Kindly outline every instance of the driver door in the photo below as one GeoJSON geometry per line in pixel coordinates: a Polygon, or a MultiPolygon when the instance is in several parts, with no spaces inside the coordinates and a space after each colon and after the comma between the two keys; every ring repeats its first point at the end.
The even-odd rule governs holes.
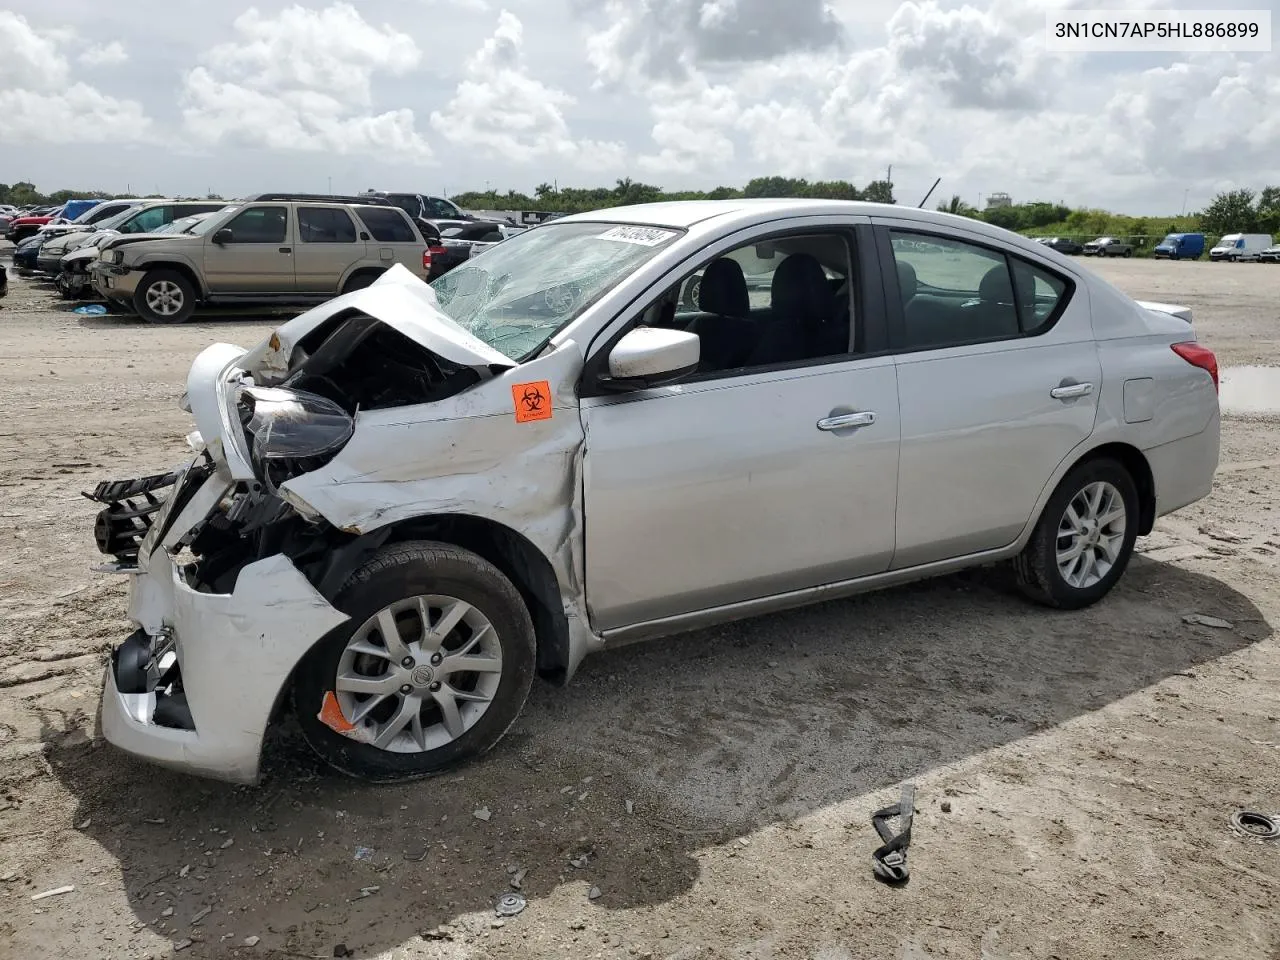
{"type": "MultiPolygon", "coordinates": [[[[787,230],[785,222],[720,247],[711,258],[756,263],[755,250],[776,251],[767,285],[701,294],[703,308],[725,310],[735,301],[743,325],[805,323],[805,292],[828,305],[820,285],[847,291],[849,333],[830,353],[777,361],[758,351],[745,363],[726,369],[706,369],[677,384],[616,394],[597,389],[584,377],[581,411],[586,435],[583,474],[587,602],[593,627],[606,632],[639,625],[642,632],[659,621],[882,572],[889,567],[894,549],[899,427],[896,370],[892,359],[866,331],[881,328],[880,288],[869,234],[855,233],[853,224],[824,219],[787,230]],[[829,275],[782,268],[787,277],[803,275],[813,289],[795,290],[776,273],[788,256],[820,256],[829,275]]],[[[630,324],[666,316],[683,328],[685,316],[671,317],[684,292],[710,261],[702,259],[662,284],[630,324]]],[[[734,355],[734,350],[707,343],[702,357],[734,355]]],[[[721,264],[715,273],[747,276],[721,264]]],[[[624,334],[620,328],[600,350],[624,334]]]]}

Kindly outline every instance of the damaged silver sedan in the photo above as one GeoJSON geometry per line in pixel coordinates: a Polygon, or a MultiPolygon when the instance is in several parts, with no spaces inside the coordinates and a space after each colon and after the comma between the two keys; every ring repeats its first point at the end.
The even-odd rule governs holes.
{"type": "Polygon", "coordinates": [[[129,616],[137,628],[115,651],[105,679],[102,730],[117,747],[165,765],[234,781],[257,780],[264,734],[281,711],[293,709],[307,742],[336,769],[375,781],[429,775],[488,750],[517,719],[535,675],[565,683],[592,650],[997,561],[1011,561],[1026,594],[1050,607],[1081,608],[1110,592],[1154,518],[1206,495],[1218,460],[1216,364],[1195,338],[1186,308],[1134,302],[1057,252],[981,223],[924,211],[819,201],[654,204],[565,218],[506,240],[427,286],[400,267],[283,325],[254,349],[215,343],[195,358],[183,403],[195,419],[191,460],[162,475],[99,484],[96,542],[130,580],[129,616]]]}

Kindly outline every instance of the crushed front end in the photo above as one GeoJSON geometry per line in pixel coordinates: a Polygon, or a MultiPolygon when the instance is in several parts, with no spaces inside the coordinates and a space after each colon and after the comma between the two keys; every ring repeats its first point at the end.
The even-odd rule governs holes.
{"type": "Polygon", "coordinates": [[[487,376],[488,355],[474,358],[464,346],[451,345],[449,328],[392,326],[397,318],[424,313],[420,280],[391,271],[387,279],[307,312],[282,327],[252,352],[225,343],[207,347],[192,364],[184,403],[199,427],[187,440],[195,452],[191,461],[168,473],[100,484],[88,497],[103,504],[95,523],[96,545],[112,559],[103,569],[130,577],[129,618],[137,628],[113,653],[104,684],[101,727],[108,741],[134,755],[183,770],[240,782],[257,780],[262,739],[296,665],[317,642],[348,619],[330,603],[348,572],[381,544],[386,532],[359,533],[341,529],[288,493],[287,481],[325,466],[354,436],[357,412],[430,401],[455,394],[487,376]]]}

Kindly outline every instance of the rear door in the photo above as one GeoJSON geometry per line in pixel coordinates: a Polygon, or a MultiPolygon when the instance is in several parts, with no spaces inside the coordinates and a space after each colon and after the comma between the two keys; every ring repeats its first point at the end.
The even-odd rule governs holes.
{"type": "Polygon", "coordinates": [[[1066,275],[1025,253],[1009,251],[982,235],[959,232],[930,233],[917,222],[878,219],[877,234],[885,274],[899,291],[890,297],[890,334],[895,356],[901,420],[901,447],[894,569],[992,550],[1012,543],[1027,523],[1039,494],[1059,464],[1092,434],[1101,386],[1101,366],[1093,336],[1087,293],[1066,275]]]}
{"type": "Polygon", "coordinates": [[[261,203],[248,205],[212,235],[205,238],[204,253],[205,278],[211,294],[283,294],[295,292],[296,288],[291,227],[288,206],[284,204],[261,203]]]}
{"type": "Polygon", "coordinates": [[[297,289],[301,293],[336,294],[350,267],[365,257],[366,242],[359,238],[359,228],[345,207],[304,204],[296,205],[297,242],[294,248],[294,267],[297,289]]]}
{"type": "Polygon", "coordinates": [[[398,207],[366,205],[354,208],[357,216],[364,226],[369,238],[366,244],[366,260],[373,265],[388,268],[398,262],[425,279],[423,264],[424,242],[406,213],[398,207]]]}

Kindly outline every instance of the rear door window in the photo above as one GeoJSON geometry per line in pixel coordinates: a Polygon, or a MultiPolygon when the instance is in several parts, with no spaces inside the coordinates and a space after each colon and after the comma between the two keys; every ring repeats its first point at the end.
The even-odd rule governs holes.
{"type": "Polygon", "coordinates": [[[418,239],[410,222],[402,211],[395,207],[378,207],[369,206],[357,208],[359,218],[377,242],[416,242],[418,239]]]}
{"type": "Polygon", "coordinates": [[[356,239],[356,229],[345,209],[326,207],[297,207],[297,214],[300,240],[304,243],[354,243],[356,239]]]}

